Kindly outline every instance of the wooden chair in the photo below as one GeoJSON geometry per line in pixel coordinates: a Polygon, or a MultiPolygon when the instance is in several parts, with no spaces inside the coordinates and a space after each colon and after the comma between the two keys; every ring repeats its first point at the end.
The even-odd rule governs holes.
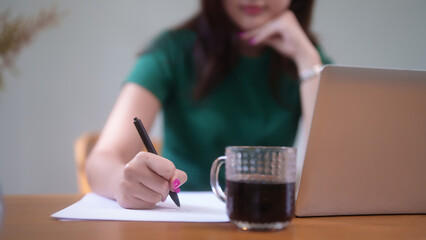
{"type": "MultiPolygon", "coordinates": [[[[99,132],[86,132],[79,136],[74,143],[74,152],[76,164],[77,177],[79,193],[84,194],[92,191],[88,182],[85,170],[85,166],[87,158],[95,145],[99,137],[99,132]]],[[[153,144],[159,154],[161,153],[162,141],[156,139],[152,139],[153,144]]],[[[141,150],[145,151],[145,147],[141,150]]]]}
{"type": "Polygon", "coordinates": [[[86,160],[88,156],[93,148],[99,137],[99,132],[86,132],[79,136],[74,143],[74,152],[76,164],[77,176],[78,185],[79,193],[85,194],[91,191],[88,182],[85,171],[85,166],[86,160]]]}

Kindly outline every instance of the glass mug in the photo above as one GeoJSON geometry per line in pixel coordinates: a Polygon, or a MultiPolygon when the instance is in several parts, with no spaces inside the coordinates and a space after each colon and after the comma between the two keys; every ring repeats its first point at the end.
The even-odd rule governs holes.
{"type": "Polygon", "coordinates": [[[231,146],[225,148],[225,155],[218,158],[214,161],[211,168],[210,181],[213,193],[221,200],[226,203],[227,209],[227,213],[232,223],[242,230],[258,230],[262,231],[279,230],[284,229],[290,222],[294,215],[295,188],[296,176],[296,149],[288,147],[261,147],[239,146],[231,146]],[[218,178],[220,167],[225,162],[226,188],[226,196],[218,183],[218,178]]]}

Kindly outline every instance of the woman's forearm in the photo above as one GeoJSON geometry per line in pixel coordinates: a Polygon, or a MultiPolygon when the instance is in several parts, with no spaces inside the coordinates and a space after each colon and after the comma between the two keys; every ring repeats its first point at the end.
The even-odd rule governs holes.
{"type": "Polygon", "coordinates": [[[120,174],[122,174],[125,164],[120,158],[120,157],[110,153],[104,152],[93,152],[89,157],[86,164],[86,172],[88,180],[92,190],[93,191],[108,198],[115,199],[114,193],[114,189],[118,188],[120,178],[120,174]]]}
{"type": "MultiPolygon", "coordinates": [[[[319,74],[308,77],[310,79],[301,79],[300,84],[300,91],[302,110],[302,114],[304,121],[305,135],[309,134],[314,109],[315,101],[319,83],[319,74]]],[[[298,69],[300,76],[305,71],[310,70],[322,64],[319,54],[316,49],[310,47],[308,51],[303,55],[295,59],[298,69]]]]}
{"type": "Polygon", "coordinates": [[[313,115],[316,96],[316,95],[318,88],[319,80],[319,76],[317,76],[305,82],[301,83],[300,87],[300,91],[302,107],[302,114],[304,121],[305,135],[309,134],[311,124],[313,115]]]}

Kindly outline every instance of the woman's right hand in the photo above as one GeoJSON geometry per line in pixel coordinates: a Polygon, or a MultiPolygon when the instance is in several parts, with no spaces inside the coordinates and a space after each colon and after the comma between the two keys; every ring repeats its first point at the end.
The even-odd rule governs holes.
{"type": "Polygon", "coordinates": [[[133,209],[150,209],[155,207],[156,203],[161,201],[165,201],[170,191],[178,192],[180,191],[179,187],[188,180],[186,173],[176,168],[170,160],[154,154],[146,152],[139,152],[136,156],[123,167],[119,173],[118,177],[118,181],[113,193],[115,198],[121,207],[133,209]]]}

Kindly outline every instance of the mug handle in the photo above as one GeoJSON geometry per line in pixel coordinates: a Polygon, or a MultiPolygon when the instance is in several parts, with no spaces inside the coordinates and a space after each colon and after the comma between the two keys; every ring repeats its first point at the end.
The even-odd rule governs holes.
{"type": "Polygon", "coordinates": [[[221,156],[214,161],[211,168],[210,176],[210,180],[211,188],[213,192],[221,201],[226,202],[226,196],[221,187],[218,180],[219,172],[221,165],[225,164],[226,156],[221,156]]]}

